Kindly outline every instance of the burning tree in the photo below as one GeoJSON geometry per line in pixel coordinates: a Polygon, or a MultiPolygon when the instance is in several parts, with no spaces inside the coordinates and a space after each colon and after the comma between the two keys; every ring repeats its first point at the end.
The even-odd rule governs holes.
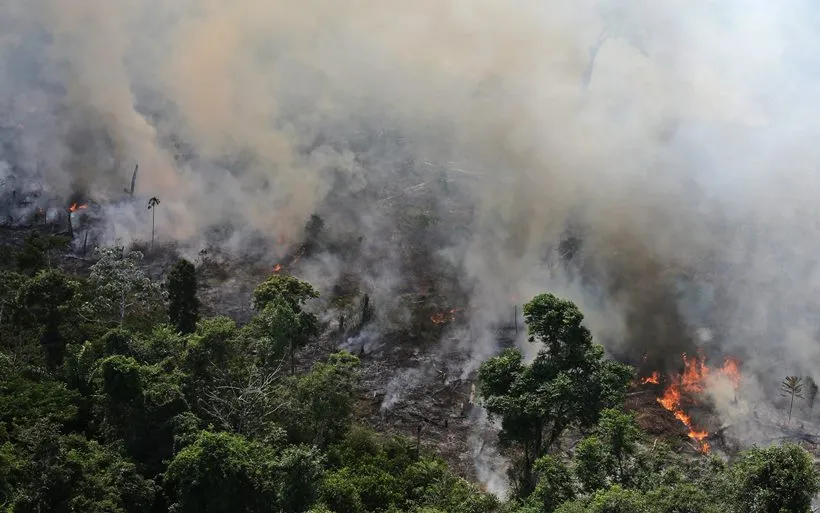
{"type": "Polygon", "coordinates": [[[803,385],[802,378],[795,376],[787,376],[781,384],[781,395],[790,398],[790,402],[787,425],[791,420],[794,401],[795,397],[803,399],[802,391],[803,389],[803,385]]]}
{"type": "Polygon", "coordinates": [[[528,495],[534,490],[533,467],[536,460],[545,455],[566,429],[575,426],[590,426],[596,423],[602,410],[620,403],[627,385],[632,377],[632,369],[625,365],[605,359],[603,347],[593,343],[591,332],[582,325],[583,315],[572,302],[560,299],[550,294],[541,294],[524,306],[525,320],[529,330],[529,341],[541,343],[543,347],[530,365],[524,364],[521,352],[516,349],[508,349],[501,355],[483,363],[479,372],[480,392],[489,413],[502,418],[501,442],[517,444],[523,451],[522,475],[518,477],[520,495],[528,495]]]}

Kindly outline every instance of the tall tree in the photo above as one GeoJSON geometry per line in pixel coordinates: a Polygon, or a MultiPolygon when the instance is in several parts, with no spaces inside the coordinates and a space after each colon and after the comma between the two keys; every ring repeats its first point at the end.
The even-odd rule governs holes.
{"type": "Polygon", "coordinates": [[[308,300],[319,297],[318,293],[311,284],[287,274],[275,274],[270,276],[254,290],[253,297],[254,308],[259,311],[262,311],[268,303],[279,297],[284,298],[297,312],[301,312],[302,308],[308,300]]]}
{"type": "Polygon", "coordinates": [[[124,324],[128,312],[131,307],[139,306],[145,309],[150,309],[161,296],[160,287],[149,279],[138,264],[143,258],[142,253],[134,250],[125,255],[123,247],[101,247],[96,251],[100,259],[92,266],[90,275],[91,283],[97,287],[96,296],[87,305],[90,315],[95,318],[104,317],[105,312],[114,314],[120,327],[124,324]]]}
{"type": "Polygon", "coordinates": [[[803,397],[802,393],[803,385],[802,378],[795,376],[787,376],[781,384],[781,395],[790,399],[788,418],[788,423],[790,423],[792,415],[794,401],[795,397],[802,399],[803,397]]]}
{"type": "Polygon", "coordinates": [[[160,204],[160,200],[156,197],[151,197],[148,202],[147,209],[152,211],[152,221],[151,244],[151,248],[152,250],[154,245],[155,227],[155,215],[156,207],[160,204]]]}
{"type": "Polygon", "coordinates": [[[603,441],[606,445],[611,461],[612,473],[619,484],[626,486],[629,480],[629,474],[627,466],[628,460],[637,452],[637,443],[640,436],[640,431],[633,414],[623,412],[616,409],[607,409],[602,412],[598,427],[599,432],[603,441]]]}
{"type": "Polygon", "coordinates": [[[488,413],[502,419],[501,441],[505,443],[517,444],[523,451],[522,473],[518,478],[521,495],[527,496],[534,488],[532,469],[534,462],[548,451],[566,429],[575,425],[590,426],[595,424],[602,409],[619,404],[632,374],[630,367],[604,358],[603,347],[593,343],[589,330],[582,325],[583,315],[572,302],[562,300],[550,294],[541,294],[525,305],[524,313],[529,332],[529,342],[542,344],[542,348],[530,366],[524,364],[522,354],[517,349],[508,349],[501,355],[484,362],[479,371],[479,389],[488,413]]]}
{"type": "Polygon", "coordinates": [[[67,341],[64,335],[66,323],[74,309],[70,308],[79,289],[79,284],[62,273],[55,270],[47,270],[39,273],[33,278],[22,284],[18,294],[18,314],[22,325],[30,324],[38,331],[41,343],[47,352],[50,364],[57,364],[61,362],[64,349],[67,341]]]}
{"type": "MultiPolygon", "coordinates": [[[[306,343],[319,332],[319,324],[316,315],[302,309],[308,300],[319,297],[318,292],[308,283],[289,275],[274,274],[256,288],[253,295],[254,307],[262,313],[252,322],[252,327],[258,327],[259,333],[271,340],[273,349],[287,346],[291,364],[291,374],[295,373],[295,350],[306,343]]],[[[273,355],[275,351],[267,353],[273,355]]]]}
{"type": "Polygon", "coordinates": [[[176,326],[179,332],[185,334],[194,333],[199,316],[199,301],[197,297],[197,284],[196,269],[192,263],[184,259],[180,259],[176,262],[168,276],[166,284],[169,297],[169,304],[168,311],[171,322],[176,326]]]}

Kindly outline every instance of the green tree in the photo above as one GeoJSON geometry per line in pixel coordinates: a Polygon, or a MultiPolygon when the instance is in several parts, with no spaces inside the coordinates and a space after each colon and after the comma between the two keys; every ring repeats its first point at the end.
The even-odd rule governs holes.
{"type": "Polygon", "coordinates": [[[65,424],[70,423],[77,416],[78,393],[67,389],[65,384],[48,376],[40,376],[12,367],[2,353],[0,353],[0,441],[3,433],[13,433],[16,429],[27,428],[42,420],[54,423],[65,424]]]}
{"type": "Polygon", "coordinates": [[[283,298],[290,304],[294,311],[301,312],[303,307],[308,300],[319,297],[318,293],[311,284],[307,283],[287,274],[273,274],[266,281],[256,287],[253,294],[253,303],[256,310],[262,311],[268,303],[279,297],[283,298]]]}
{"type": "Polygon", "coordinates": [[[604,358],[603,347],[593,343],[591,334],[582,324],[583,316],[574,304],[549,294],[543,294],[536,297],[523,308],[529,332],[529,341],[541,343],[543,347],[530,365],[524,364],[521,352],[512,348],[483,363],[479,371],[479,390],[490,415],[502,417],[501,442],[519,444],[523,453],[522,475],[518,476],[521,493],[526,497],[534,488],[532,469],[534,462],[548,451],[566,429],[575,425],[586,427],[595,425],[602,410],[619,404],[632,374],[630,367],[604,358]]]}
{"type": "Polygon", "coordinates": [[[651,511],[659,513],[719,513],[727,511],[724,501],[715,498],[701,487],[690,483],[681,483],[671,486],[665,485],[651,490],[645,494],[646,503],[651,506],[651,511]]]}
{"type": "Polygon", "coordinates": [[[38,333],[40,341],[47,353],[49,364],[56,365],[61,362],[67,341],[65,336],[67,324],[75,312],[73,301],[78,294],[79,284],[62,273],[56,270],[46,270],[39,273],[21,285],[17,299],[19,320],[20,325],[33,327],[38,333]]]}
{"type": "Polygon", "coordinates": [[[636,454],[640,431],[633,414],[626,413],[616,409],[607,409],[602,412],[598,426],[598,430],[609,454],[612,464],[615,481],[622,485],[627,485],[629,478],[628,461],[636,454]]]}
{"type": "Polygon", "coordinates": [[[324,458],[316,447],[304,446],[290,446],[283,449],[276,459],[275,468],[277,476],[277,485],[276,490],[280,506],[283,511],[301,512],[307,510],[319,497],[321,480],[324,473],[324,458]]]}
{"type": "Polygon", "coordinates": [[[139,474],[135,465],[108,448],[77,435],[61,436],[57,425],[45,423],[39,423],[22,434],[19,447],[21,457],[14,470],[15,490],[6,501],[12,508],[8,511],[33,512],[47,511],[61,513],[80,511],[92,513],[148,513],[152,505],[155,493],[154,483],[139,474]]]}
{"type": "Polygon", "coordinates": [[[26,237],[22,248],[17,255],[17,266],[20,272],[24,273],[31,276],[44,269],[51,268],[52,264],[52,254],[54,250],[64,248],[69,244],[70,238],[62,236],[44,234],[39,232],[35,232],[26,237]]]}
{"type": "Polygon", "coordinates": [[[188,376],[190,383],[188,394],[195,397],[197,389],[207,386],[215,380],[220,370],[229,372],[238,367],[243,367],[245,363],[243,356],[244,348],[238,338],[239,331],[235,322],[227,317],[220,316],[202,320],[198,325],[195,333],[187,337],[187,347],[183,356],[182,368],[188,376]]]}
{"type": "Polygon", "coordinates": [[[169,301],[168,311],[171,321],[181,333],[187,334],[195,331],[199,316],[199,302],[197,298],[197,284],[196,269],[192,263],[181,258],[174,265],[168,276],[166,284],[169,301]]]}
{"type": "Polygon", "coordinates": [[[0,271],[0,328],[13,319],[16,307],[17,294],[26,279],[24,275],[8,271],[0,271]]]}
{"type": "Polygon", "coordinates": [[[269,342],[268,347],[275,350],[268,353],[275,354],[277,348],[287,347],[290,358],[291,374],[295,374],[295,351],[319,333],[318,319],[314,313],[306,312],[303,308],[307,301],[318,297],[318,292],[308,283],[288,275],[274,274],[256,288],[253,295],[254,307],[261,312],[254,324],[257,328],[256,333],[266,338],[269,342]]]}
{"type": "Polygon", "coordinates": [[[599,491],[590,498],[566,502],[557,509],[555,513],[655,513],[655,511],[641,492],[635,490],[625,489],[616,485],[608,489],[599,491]]]}
{"type": "Polygon", "coordinates": [[[160,367],[142,365],[133,358],[116,355],[105,359],[100,364],[101,379],[99,399],[99,410],[103,421],[101,429],[105,437],[111,442],[122,440],[132,456],[150,472],[159,473],[163,467],[163,461],[172,455],[175,440],[174,419],[189,409],[182,390],[182,375],[177,372],[170,372],[160,367]]]}
{"type": "Polygon", "coordinates": [[[170,463],[165,474],[165,482],[174,513],[248,513],[276,511],[277,501],[275,467],[270,463],[276,460],[270,449],[233,434],[202,432],[196,442],[181,450],[170,463]]]}
{"type": "Polygon", "coordinates": [[[766,513],[773,512],[806,513],[810,511],[812,499],[820,490],[818,486],[818,474],[814,467],[812,457],[802,448],[792,443],[764,448],[754,448],[746,452],[742,456],[729,470],[725,495],[729,500],[735,513],[766,513]]]}
{"type": "Polygon", "coordinates": [[[607,486],[608,473],[607,469],[608,465],[608,460],[605,446],[597,436],[591,436],[582,440],[576,447],[574,457],[574,470],[584,492],[589,493],[593,493],[607,486]]]}
{"type": "Polygon", "coordinates": [[[302,319],[289,303],[282,296],[278,296],[266,304],[265,308],[253,319],[246,329],[257,342],[258,352],[263,364],[269,367],[276,367],[286,353],[289,357],[291,375],[295,374],[295,350],[309,340],[308,333],[313,333],[313,326],[302,326],[302,319]]]}
{"type": "Polygon", "coordinates": [[[336,513],[359,513],[365,511],[358,489],[354,481],[354,477],[350,468],[344,468],[334,472],[328,473],[323,480],[320,491],[322,502],[328,506],[330,510],[336,513]]]}
{"type": "Polygon", "coordinates": [[[298,441],[315,444],[322,447],[339,440],[344,436],[351,423],[356,389],[359,383],[358,358],[346,352],[330,355],[327,363],[321,362],[315,364],[311,371],[303,376],[291,380],[280,418],[291,438],[298,441]]]}
{"type": "Polygon", "coordinates": [[[552,513],[559,506],[575,497],[575,490],[571,472],[561,460],[552,456],[545,456],[538,459],[534,465],[534,471],[537,482],[534,492],[530,497],[530,502],[538,506],[542,513],[552,513]]]}

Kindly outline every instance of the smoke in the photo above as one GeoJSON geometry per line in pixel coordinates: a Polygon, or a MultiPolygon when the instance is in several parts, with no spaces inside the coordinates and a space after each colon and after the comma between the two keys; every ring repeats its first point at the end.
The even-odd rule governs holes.
{"type": "MultiPolygon", "coordinates": [[[[357,261],[365,284],[377,305],[400,310],[396,292],[409,270],[406,242],[397,233],[414,233],[427,249],[409,260],[430,265],[426,282],[450,273],[467,292],[472,324],[483,328],[508,318],[510,306],[546,289],[579,302],[596,337],[612,352],[657,366],[678,364],[680,352],[700,347],[711,354],[735,354],[767,395],[766,381],[787,374],[807,374],[820,363],[817,329],[820,236],[815,195],[818,184],[817,116],[818,10],[811,2],[559,0],[421,0],[402,4],[369,0],[104,1],[6,0],[0,16],[0,160],[3,198],[44,187],[43,203],[80,194],[110,205],[108,238],[146,239],[146,213],[142,205],[120,204],[138,161],[137,199],[159,196],[163,203],[156,209],[158,237],[198,247],[215,233],[238,254],[252,250],[261,239],[274,254],[300,239],[307,217],[317,212],[347,249],[345,256],[324,256],[309,269],[328,288],[357,261]]],[[[493,337],[481,335],[468,350],[479,360],[494,350],[493,337]]]]}

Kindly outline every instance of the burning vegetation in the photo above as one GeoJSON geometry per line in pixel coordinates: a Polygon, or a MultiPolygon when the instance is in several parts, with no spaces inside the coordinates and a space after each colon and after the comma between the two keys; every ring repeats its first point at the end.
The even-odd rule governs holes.
{"type": "Polygon", "coordinates": [[[88,204],[79,204],[75,202],[68,209],[68,213],[73,213],[79,210],[88,208],[88,204]]]}
{"type": "Polygon", "coordinates": [[[723,365],[719,368],[711,368],[707,366],[704,357],[689,357],[684,352],[682,356],[684,369],[681,373],[666,375],[663,380],[659,371],[653,371],[650,376],[639,379],[638,383],[642,385],[659,385],[663,382],[662,394],[655,399],[664,409],[672,413],[688,430],[688,437],[693,440],[700,452],[707,454],[710,450],[710,445],[706,440],[710,435],[709,431],[696,426],[691,415],[687,410],[691,406],[702,404],[704,394],[714,379],[728,380],[736,394],[741,380],[741,375],[738,362],[730,357],[725,357],[723,365]]]}
{"type": "Polygon", "coordinates": [[[461,308],[453,308],[443,312],[437,312],[433,314],[430,318],[432,323],[436,325],[441,325],[446,324],[450,322],[456,321],[458,312],[459,313],[465,309],[461,308]]]}

